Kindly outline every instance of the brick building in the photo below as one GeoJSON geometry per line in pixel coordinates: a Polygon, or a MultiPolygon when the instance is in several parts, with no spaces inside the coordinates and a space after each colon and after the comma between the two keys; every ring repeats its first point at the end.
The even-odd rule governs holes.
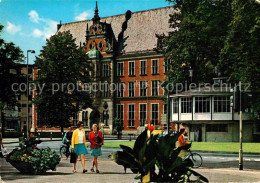
{"type": "MultiPolygon", "coordinates": [[[[135,132],[146,124],[151,123],[157,125],[161,123],[162,115],[165,111],[164,98],[164,92],[160,85],[166,78],[165,72],[167,71],[163,55],[155,51],[157,44],[156,34],[167,34],[170,30],[168,21],[170,15],[176,10],[172,7],[168,7],[132,13],[129,11],[125,14],[101,18],[99,16],[99,11],[97,5],[96,6],[94,17],[90,20],[76,22],[57,25],[58,32],[69,31],[76,40],[77,44],[86,50],[94,69],[90,74],[92,78],[92,85],[101,86],[101,91],[97,90],[90,91],[94,101],[94,109],[84,109],[74,116],[72,124],[75,125],[77,121],[83,121],[87,129],[94,123],[104,123],[104,132],[111,134],[113,130],[113,121],[116,117],[121,120],[124,127],[123,133],[135,132]],[[116,90],[112,89],[114,85],[116,90]]],[[[37,127],[37,118],[34,116],[34,122],[37,127]]]]}

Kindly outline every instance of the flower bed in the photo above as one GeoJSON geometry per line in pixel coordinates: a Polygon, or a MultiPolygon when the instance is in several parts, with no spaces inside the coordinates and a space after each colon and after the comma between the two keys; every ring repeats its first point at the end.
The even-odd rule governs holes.
{"type": "Polygon", "coordinates": [[[20,140],[19,144],[20,148],[15,149],[7,156],[6,160],[19,171],[22,173],[27,174],[45,174],[47,170],[56,170],[56,165],[60,163],[60,158],[58,154],[54,151],[49,148],[43,149],[38,149],[37,146],[41,141],[37,141],[33,135],[30,135],[30,138],[24,138],[22,137],[18,140],[20,140]]]}

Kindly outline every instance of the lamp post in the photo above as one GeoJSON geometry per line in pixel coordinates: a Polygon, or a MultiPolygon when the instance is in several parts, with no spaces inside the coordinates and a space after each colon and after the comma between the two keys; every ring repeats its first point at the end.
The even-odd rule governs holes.
{"type": "Polygon", "coordinates": [[[26,134],[27,132],[27,137],[29,137],[29,65],[28,67],[29,57],[28,59],[29,52],[33,54],[35,53],[35,50],[27,50],[27,86],[26,84],[27,88],[27,120],[26,122],[27,130],[26,134]]]}

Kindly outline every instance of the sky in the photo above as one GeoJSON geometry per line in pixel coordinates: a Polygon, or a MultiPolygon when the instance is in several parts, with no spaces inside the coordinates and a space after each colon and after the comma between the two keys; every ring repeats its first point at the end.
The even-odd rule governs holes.
{"type": "MultiPolygon", "coordinates": [[[[45,44],[47,39],[57,31],[57,24],[61,21],[65,23],[91,19],[94,15],[95,5],[96,0],[0,0],[0,24],[4,25],[4,29],[0,37],[4,39],[7,42],[14,42],[16,46],[20,47],[26,56],[27,50],[35,50],[36,52],[35,56],[29,54],[29,63],[33,65],[36,56],[40,54],[40,51],[45,44]]],[[[170,4],[164,0],[98,0],[99,15],[102,17],[124,14],[127,10],[131,10],[133,12],[157,8],[170,6],[170,4]]]]}

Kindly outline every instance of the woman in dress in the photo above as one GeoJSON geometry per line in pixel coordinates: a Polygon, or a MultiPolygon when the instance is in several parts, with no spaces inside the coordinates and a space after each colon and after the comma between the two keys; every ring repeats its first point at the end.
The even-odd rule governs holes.
{"type": "Polygon", "coordinates": [[[98,127],[97,124],[93,124],[92,129],[93,127],[93,131],[89,133],[89,139],[91,151],[91,156],[93,156],[93,161],[91,171],[94,172],[94,165],[96,168],[96,173],[99,173],[98,166],[98,161],[97,163],[98,156],[102,156],[101,147],[103,145],[104,141],[102,132],[98,131],[98,127]]]}
{"type": "Polygon", "coordinates": [[[72,137],[71,142],[72,151],[76,153],[76,162],[74,164],[73,168],[73,172],[76,173],[76,165],[78,156],[80,156],[83,170],[83,173],[85,173],[88,171],[85,168],[85,154],[88,154],[86,147],[86,138],[85,134],[84,125],[82,122],[78,122],[80,123],[77,123],[77,127],[78,127],[73,133],[72,137]]]}

